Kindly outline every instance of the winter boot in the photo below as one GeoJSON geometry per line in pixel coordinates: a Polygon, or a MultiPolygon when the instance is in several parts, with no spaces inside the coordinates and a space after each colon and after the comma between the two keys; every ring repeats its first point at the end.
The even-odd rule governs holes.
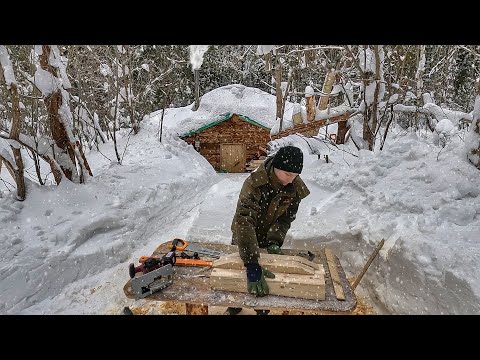
{"type": "Polygon", "coordinates": [[[266,309],[262,310],[255,310],[257,316],[258,315],[268,315],[270,311],[271,310],[267,310],[266,309]]]}
{"type": "Polygon", "coordinates": [[[224,315],[236,315],[242,311],[242,308],[232,307],[228,307],[225,312],[224,315]]]}

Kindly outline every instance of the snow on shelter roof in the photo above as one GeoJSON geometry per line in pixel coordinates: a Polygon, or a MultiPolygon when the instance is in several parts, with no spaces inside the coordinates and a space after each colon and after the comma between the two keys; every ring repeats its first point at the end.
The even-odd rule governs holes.
{"type": "MultiPolygon", "coordinates": [[[[226,113],[228,114],[223,114],[223,116],[219,119],[203,126],[200,128],[196,129],[184,134],[181,134],[180,137],[186,137],[198,132],[200,132],[206,129],[216,125],[231,118],[233,115],[233,113],[226,113]]],[[[237,114],[239,118],[255,125],[265,129],[269,130],[271,129],[253,120],[246,116],[239,114],[237,114]]]]}
{"type": "MultiPolygon", "coordinates": [[[[203,95],[200,100],[200,105],[196,112],[191,110],[193,104],[182,108],[169,109],[165,112],[164,121],[164,126],[169,129],[174,131],[182,137],[204,130],[230,118],[233,114],[237,114],[241,119],[249,122],[266,129],[271,129],[274,125],[276,121],[276,97],[260,89],[246,86],[239,84],[231,84],[213,90],[203,95]]],[[[290,116],[293,109],[293,103],[287,103],[285,109],[284,118],[290,116]]],[[[150,115],[161,117],[161,109],[160,112],[155,112],[150,115]]]]}

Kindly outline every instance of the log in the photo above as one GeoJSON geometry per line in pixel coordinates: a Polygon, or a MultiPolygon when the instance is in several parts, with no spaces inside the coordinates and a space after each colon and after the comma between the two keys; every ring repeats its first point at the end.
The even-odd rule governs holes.
{"type": "Polygon", "coordinates": [[[335,293],[338,300],[345,300],[345,297],[339,274],[336,266],[335,259],[335,255],[334,255],[332,250],[328,248],[325,248],[325,253],[329,270],[334,288],[335,293]]]}
{"type": "Polygon", "coordinates": [[[331,71],[326,74],[323,86],[322,91],[325,95],[320,96],[320,98],[318,102],[318,109],[320,110],[326,110],[329,102],[329,95],[331,92],[335,78],[335,71],[333,68],[331,71]]]}
{"type": "MultiPolygon", "coordinates": [[[[269,287],[269,294],[298,298],[320,300],[325,300],[325,279],[323,274],[304,275],[281,273],[277,273],[274,279],[266,278],[266,281],[269,287]]],[[[243,270],[234,270],[230,269],[214,268],[210,275],[210,284],[212,289],[248,293],[247,286],[246,272],[243,270]]]]}
{"type": "MultiPolygon", "coordinates": [[[[259,264],[265,267],[274,273],[277,272],[297,274],[308,274],[312,275],[316,272],[319,274],[325,275],[325,271],[322,264],[318,264],[305,258],[300,256],[282,255],[262,253],[259,260],[259,264]]],[[[238,253],[232,253],[221,257],[213,262],[213,268],[220,268],[240,270],[244,268],[243,262],[238,253]]]]}

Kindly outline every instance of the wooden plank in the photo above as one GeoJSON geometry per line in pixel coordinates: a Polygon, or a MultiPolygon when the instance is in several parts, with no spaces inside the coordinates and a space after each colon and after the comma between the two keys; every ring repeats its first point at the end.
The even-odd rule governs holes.
{"type": "MultiPolygon", "coordinates": [[[[312,275],[316,273],[324,275],[324,271],[323,266],[319,267],[318,264],[312,262],[299,256],[293,256],[270,254],[261,254],[259,261],[260,265],[275,273],[279,272],[286,273],[295,274],[312,275]]],[[[225,255],[213,262],[213,268],[220,268],[238,270],[243,270],[244,266],[243,262],[238,253],[225,255]]]]}
{"type": "Polygon", "coordinates": [[[257,168],[265,161],[263,160],[252,160],[248,163],[248,167],[256,169],[257,168]]]}
{"type": "Polygon", "coordinates": [[[330,248],[325,248],[325,256],[326,254],[327,263],[330,273],[334,288],[335,294],[338,300],[345,300],[345,297],[342,285],[341,284],[339,274],[336,265],[335,260],[335,256],[330,248]]]}
{"type": "Polygon", "coordinates": [[[250,164],[257,166],[261,165],[264,161],[264,159],[262,160],[256,159],[254,159],[250,161],[250,164]]]}
{"type": "MultiPolygon", "coordinates": [[[[298,262],[314,268],[315,270],[319,270],[323,272],[324,273],[323,265],[321,264],[316,263],[305,258],[301,256],[295,255],[287,255],[283,254],[283,255],[263,253],[263,251],[260,255],[260,259],[267,260],[280,258],[283,260],[289,260],[296,261],[298,262]]],[[[222,256],[218,259],[216,261],[223,259],[227,257],[234,257],[239,256],[238,252],[232,252],[228,254],[223,256],[222,256]]],[[[291,251],[289,250],[284,250],[287,251],[291,251]]],[[[214,261],[214,265],[215,267],[215,263],[214,261]]]]}
{"type": "Polygon", "coordinates": [[[303,124],[303,119],[301,113],[301,112],[294,114],[292,117],[293,124],[295,125],[299,124],[303,124]]]}
{"type": "MultiPolygon", "coordinates": [[[[325,300],[320,301],[309,299],[271,295],[263,297],[256,297],[250,293],[215,290],[211,289],[209,276],[213,268],[205,268],[201,276],[197,267],[174,267],[174,283],[168,287],[149,296],[148,300],[159,301],[174,301],[183,305],[187,303],[201,305],[228,307],[241,307],[251,309],[262,308],[281,311],[286,310],[311,311],[320,312],[328,314],[349,313],[356,307],[357,300],[340,262],[337,262],[337,267],[343,286],[346,300],[342,301],[337,300],[332,282],[325,278],[325,300]]],[[[238,253],[238,246],[229,244],[196,242],[193,240],[189,243],[214,250],[221,251],[226,254],[238,253]]],[[[314,262],[322,264],[324,269],[327,270],[327,261],[323,248],[311,251],[315,255],[314,262]]],[[[171,240],[158,245],[151,255],[159,257],[168,252],[170,248],[171,240]]],[[[134,299],[135,295],[131,288],[131,279],[128,279],[123,288],[125,295],[130,299],[134,299]]],[[[298,256],[303,249],[285,249],[281,249],[285,255],[298,256]]],[[[265,254],[262,248],[261,255],[265,254]]]]}
{"type": "MultiPolygon", "coordinates": [[[[304,299],[325,300],[325,279],[322,274],[304,275],[281,273],[277,273],[274,279],[266,278],[270,294],[304,299]]],[[[210,285],[212,289],[248,293],[247,286],[247,278],[244,270],[235,270],[218,268],[214,268],[211,273],[210,278],[210,285]]]]}

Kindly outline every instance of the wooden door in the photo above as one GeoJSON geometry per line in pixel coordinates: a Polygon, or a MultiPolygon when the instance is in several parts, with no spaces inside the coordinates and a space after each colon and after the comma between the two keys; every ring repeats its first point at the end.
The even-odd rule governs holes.
{"type": "Polygon", "coordinates": [[[246,160],[246,148],[245,144],[238,143],[234,144],[220,144],[220,162],[221,164],[220,169],[230,173],[234,173],[245,172],[246,160]]]}

